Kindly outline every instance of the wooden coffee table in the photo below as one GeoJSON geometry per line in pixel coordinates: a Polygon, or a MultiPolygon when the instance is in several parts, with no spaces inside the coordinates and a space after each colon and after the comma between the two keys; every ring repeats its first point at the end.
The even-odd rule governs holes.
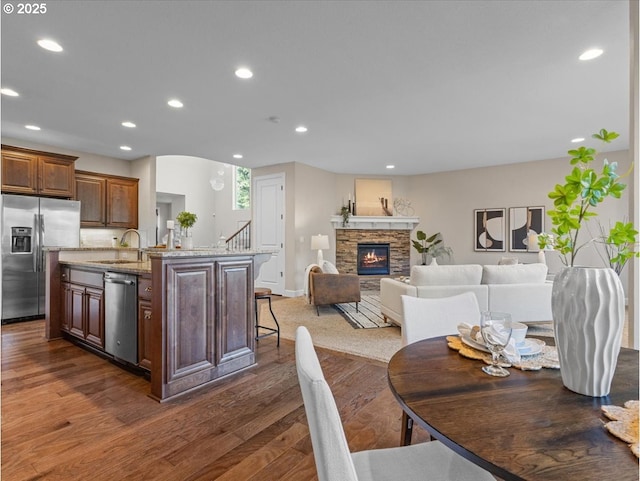
{"type": "Polygon", "coordinates": [[[602,425],[608,421],[601,412],[601,406],[607,404],[623,405],[627,400],[638,399],[639,358],[638,351],[622,348],[610,395],[603,398],[594,398],[574,393],[563,386],[559,370],[522,371],[511,368],[511,375],[505,378],[490,377],[481,371],[482,362],[464,358],[448,347],[445,337],[421,341],[407,346],[394,355],[388,364],[388,377],[390,388],[405,411],[434,437],[461,455],[505,480],[638,480],[638,460],[632,453],[627,444],[609,434],[602,425]]]}

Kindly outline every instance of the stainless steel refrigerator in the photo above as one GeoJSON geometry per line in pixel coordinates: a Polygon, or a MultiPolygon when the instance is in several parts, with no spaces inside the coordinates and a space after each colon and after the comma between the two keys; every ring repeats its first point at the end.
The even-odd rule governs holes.
{"type": "Polygon", "coordinates": [[[80,202],[67,200],[16,195],[2,194],[0,203],[2,235],[1,243],[2,259],[2,323],[31,318],[42,317],[45,312],[45,258],[43,247],[79,247],[80,229],[80,202]]]}

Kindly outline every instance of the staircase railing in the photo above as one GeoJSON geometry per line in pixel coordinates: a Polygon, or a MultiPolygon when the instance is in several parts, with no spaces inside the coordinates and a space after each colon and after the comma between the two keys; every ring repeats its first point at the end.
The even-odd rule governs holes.
{"type": "Polygon", "coordinates": [[[233,234],[226,240],[226,246],[227,250],[246,250],[251,248],[251,231],[250,227],[251,223],[250,219],[246,224],[233,234]]]}

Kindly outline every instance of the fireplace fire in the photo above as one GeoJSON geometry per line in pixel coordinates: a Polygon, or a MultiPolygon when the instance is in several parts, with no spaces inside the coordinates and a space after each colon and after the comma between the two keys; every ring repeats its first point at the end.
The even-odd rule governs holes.
{"type": "Polygon", "coordinates": [[[389,243],[383,244],[361,244],[359,243],[357,247],[357,271],[358,275],[388,275],[390,272],[389,253],[390,247],[389,243]]]}

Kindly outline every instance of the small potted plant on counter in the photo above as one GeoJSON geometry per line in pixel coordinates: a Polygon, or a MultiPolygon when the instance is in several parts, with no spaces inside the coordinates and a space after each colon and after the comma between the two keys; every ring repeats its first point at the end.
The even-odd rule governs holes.
{"type": "Polygon", "coordinates": [[[185,249],[193,249],[193,241],[192,234],[190,230],[194,225],[197,220],[197,215],[186,211],[182,211],[176,216],[176,220],[179,224],[181,228],[182,232],[182,247],[185,249]]]}

